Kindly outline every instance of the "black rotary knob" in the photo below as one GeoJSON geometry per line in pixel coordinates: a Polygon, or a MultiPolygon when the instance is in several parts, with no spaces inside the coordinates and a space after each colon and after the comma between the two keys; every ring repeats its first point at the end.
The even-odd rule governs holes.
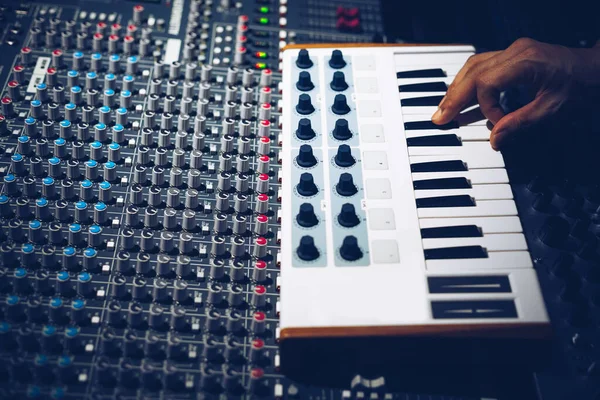
{"type": "Polygon", "coordinates": [[[317,164],[317,160],[314,156],[312,146],[305,144],[300,147],[299,152],[296,160],[299,166],[306,168],[310,168],[317,164]]]}
{"type": "Polygon", "coordinates": [[[299,97],[297,107],[296,105],[296,110],[299,114],[306,115],[313,113],[315,110],[314,106],[312,104],[310,96],[307,94],[301,94],[299,97]]]}
{"type": "Polygon", "coordinates": [[[300,205],[299,212],[296,217],[297,223],[301,226],[307,228],[313,227],[318,224],[318,219],[314,211],[313,205],[309,203],[304,203],[300,205]]]}
{"type": "Polygon", "coordinates": [[[314,195],[318,193],[318,189],[314,182],[313,174],[307,173],[303,173],[300,177],[299,184],[298,182],[297,189],[298,193],[302,196],[309,197],[314,195]]]}
{"type": "Polygon", "coordinates": [[[345,119],[339,119],[335,121],[335,126],[332,133],[334,138],[341,141],[348,140],[352,138],[352,132],[350,131],[348,121],[345,119]]]}
{"type": "Polygon", "coordinates": [[[338,223],[343,226],[349,228],[353,227],[359,224],[360,220],[356,212],[354,205],[349,203],[346,203],[342,205],[341,211],[337,217],[338,223]]]}
{"type": "Polygon", "coordinates": [[[555,247],[559,245],[565,241],[569,233],[569,223],[565,220],[559,217],[552,216],[547,218],[538,234],[539,239],[544,243],[549,246],[555,247]]]}
{"type": "Polygon", "coordinates": [[[348,261],[355,261],[363,257],[363,253],[358,245],[358,241],[355,236],[349,235],[351,236],[346,236],[343,240],[342,245],[340,249],[340,254],[342,258],[348,261]]]}
{"type": "Polygon", "coordinates": [[[344,73],[340,71],[336,71],[333,75],[333,78],[330,84],[331,89],[335,91],[343,91],[347,89],[348,85],[345,79],[345,77],[344,73]]]}
{"type": "Polygon", "coordinates": [[[321,255],[315,245],[313,237],[306,235],[301,238],[299,245],[296,251],[299,258],[305,261],[312,261],[318,258],[321,255]]]}
{"type": "Polygon", "coordinates": [[[336,165],[343,167],[349,167],[355,164],[355,160],[352,155],[350,146],[346,145],[347,144],[343,144],[338,147],[338,150],[334,158],[336,165]]]}
{"type": "Polygon", "coordinates": [[[332,53],[331,57],[329,61],[329,64],[331,68],[338,69],[342,68],[347,65],[343,57],[343,53],[339,50],[333,50],[332,53]]]}
{"type": "Polygon", "coordinates": [[[336,188],[339,195],[345,196],[351,196],[357,193],[357,189],[355,184],[354,184],[352,175],[349,173],[344,173],[340,175],[336,188]]]}
{"type": "Polygon", "coordinates": [[[316,134],[312,127],[311,122],[308,118],[303,118],[299,120],[298,127],[296,131],[296,135],[298,139],[303,140],[309,140],[313,139],[316,135],[316,134]]]}
{"type": "Polygon", "coordinates": [[[337,94],[334,99],[334,104],[333,102],[332,110],[335,114],[340,115],[344,115],[350,112],[350,108],[348,105],[346,96],[342,94],[337,94]]]}
{"type": "Polygon", "coordinates": [[[310,58],[308,50],[304,49],[301,49],[298,54],[298,56],[296,60],[296,64],[298,68],[300,68],[304,69],[312,67],[313,63],[311,59],[310,58]]]}
{"type": "Polygon", "coordinates": [[[296,84],[297,89],[301,91],[309,91],[313,89],[314,85],[311,79],[310,73],[305,71],[301,71],[303,72],[300,72],[298,80],[296,84]]]}

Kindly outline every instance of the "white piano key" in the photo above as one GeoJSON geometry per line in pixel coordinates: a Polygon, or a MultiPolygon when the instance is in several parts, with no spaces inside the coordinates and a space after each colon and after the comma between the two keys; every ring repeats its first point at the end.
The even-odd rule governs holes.
{"type": "Polygon", "coordinates": [[[419,222],[420,228],[429,228],[453,226],[472,225],[476,225],[482,230],[483,234],[508,233],[519,233],[523,231],[519,217],[515,216],[509,216],[505,217],[478,217],[455,219],[448,218],[434,219],[435,218],[420,219],[419,222]]]}
{"type": "Polygon", "coordinates": [[[441,238],[427,238],[422,240],[424,249],[446,248],[450,247],[473,246],[480,246],[485,248],[488,252],[501,251],[527,251],[528,249],[524,235],[520,233],[511,233],[507,234],[491,234],[480,237],[441,238]]]}
{"type": "Polygon", "coordinates": [[[518,215],[516,206],[513,200],[483,200],[477,201],[475,206],[457,207],[421,208],[417,208],[418,218],[456,218],[473,217],[496,216],[509,216],[518,215]]]}
{"type": "Polygon", "coordinates": [[[426,267],[428,272],[439,273],[458,271],[465,273],[470,271],[493,270],[504,270],[529,268],[533,267],[532,261],[529,252],[525,251],[508,251],[504,252],[492,252],[488,253],[489,258],[481,259],[452,259],[426,260],[426,267]]]}
{"type": "Polygon", "coordinates": [[[401,65],[396,68],[396,72],[402,72],[423,70],[440,68],[444,71],[447,76],[456,76],[461,69],[464,64],[458,63],[449,63],[442,61],[435,65],[429,64],[401,65]]]}
{"type": "Polygon", "coordinates": [[[400,98],[401,99],[418,98],[422,97],[439,96],[445,96],[446,92],[399,92],[400,98]]]}
{"type": "Polygon", "coordinates": [[[513,199],[513,194],[509,184],[483,184],[481,185],[474,185],[473,188],[467,189],[447,189],[425,190],[415,190],[414,193],[417,199],[421,198],[445,196],[468,195],[478,200],[496,200],[513,199]]]}
{"type": "MultiPolygon", "coordinates": [[[[403,121],[405,122],[430,120],[433,113],[437,110],[437,106],[420,106],[416,107],[412,106],[401,106],[401,111],[403,115],[403,121]]],[[[481,116],[481,119],[475,120],[466,119],[465,114],[477,108],[479,106],[474,106],[466,109],[461,113],[463,114],[458,116],[454,119],[460,122],[460,129],[477,126],[478,127],[483,127],[487,130],[488,136],[490,131],[487,127],[488,120],[481,116]]]]}
{"type": "MultiPolygon", "coordinates": [[[[449,77],[427,78],[397,78],[396,80],[398,85],[402,85],[417,84],[435,82],[444,82],[448,87],[453,81],[455,76],[447,76],[449,77]]],[[[426,92],[419,92],[422,93],[428,93],[426,92]]]]}
{"type": "Polygon", "coordinates": [[[465,171],[439,172],[422,172],[412,173],[413,180],[418,180],[437,179],[450,178],[463,177],[469,180],[472,185],[485,184],[505,184],[509,183],[508,175],[505,169],[495,168],[497,169],[476,169],[465,171]]]}
{"type": "Polygon", "coordinates": [[[445,130],[407,130],[405,133],[407,138],[416,137],[440,135],[447,135],[456,134],[463,142],[474,141],[489,141],[490,137],[490,131],[484,126],[465,126],[457,129],[445,130]]]}
{"type": "MultiPolygon", "coordinates": [[[[490,147],[491,153],[482,154],[478,153],[455,155],[418,155],[409,157],[410,163],[413,164],[419,163],[441,161],[456,160],[458,159],[467,164],[468,169],[495,168],[504,168],[505,166],[501,153],[493,151],[490,147]]],[[[477,142],[465,142],[462,147],[464,147],[477,142]]],[[[419,149],[426,149],[423,147],[419,147],[419,149]]],[[[411,148],[409,146],[409,154],[411,148]]]]}
{"type": "MultiPolygon", "coordinates": [[[[415,53],[405,54],[398,54],[394,55],[394,62],[396,66],[396,70],[400,70],[406,66],[427,66],[430,68],[436,68],[440,66],[440,53],[434,52],[426,53],[419,54],[415,53]]],[[[444,54],[443,57],[443,63],[448,65],[457,64],[464,64],[473,52],[465,52],[460,52],[444,54]]]]}

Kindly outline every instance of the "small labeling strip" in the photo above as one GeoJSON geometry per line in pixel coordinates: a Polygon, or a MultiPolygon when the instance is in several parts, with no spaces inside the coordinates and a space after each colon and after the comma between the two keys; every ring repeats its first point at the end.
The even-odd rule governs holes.
{"type": "Polygon", "coordinates": [[[50,66],[51,58],[49,57],[39,57],[36,62],[36,63],[31,79],[27,88],[27,93],[36,93],[36,87],[38,84],[43,82],[45,77],[48,66],[50,66]]]}

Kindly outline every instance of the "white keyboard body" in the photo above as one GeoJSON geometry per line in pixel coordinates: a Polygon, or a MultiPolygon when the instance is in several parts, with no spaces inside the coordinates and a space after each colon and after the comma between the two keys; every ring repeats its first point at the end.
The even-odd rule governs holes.
{"type": "Polygon", "coordinates": [[[475,49],[469,46],[429,46],[425,47],[341,47],[346,66],[339,69],[331,68],[328,63],[335,48],[309,48],[308,53],[313,66],[303,69],[295,65],[300,49],[292,48],[283,52],[283,94],[282,207],[280,337],[282,341],[299,338],[371,336],[465,335],[544,336],[549,330],[549,320],[512,196],[502,156],[489,146],[489,130],[483,121],[449,130],[404,130],[405,122],[428,121],[437,107],[429,105],[401,107],[401,99],[440,95],[445,92],[400,92],[399,85],[444,81],[448,85],[475,49]],[[486,258],[425,258],[425,251],[456,246],[481,246],[488,253],[486,258]],[[422,238],[421,228],[447,227],[476,224],[482,234],[478,237],[446,237],[422,238]],[[467,207],[417,207],[417,198],[469,195],[475,203],[467,207]],[[462,159],[468,171],[448,172],[411,172],[411,164],[462,159]],[[461,141],[461,146],[408,146],[407,138],[455,133],[461,141]],[[469,188],[415,190],[414,181],[456,177],[468,179],[469,188]],[[349,228],[340,225],[336,217],[345,202],[354,205],[360,223],[349,228]],[[354,261],[341,257],[340,248],[346,236],[354,236],[363,255],[354,261]],[[447,76],[442,78],[397,78],[397,72],[441,68],[447,76]],[[302,203],[312,204],[318,224],[308,228],[298,225],[297,216],[302,203]],[[340,196],[335,188],[342,173],[350,173],[358,191],[353,196],[340,196]],[[346,168],[339,167],[333,159],[342,143],[349,145],[356,164],[346,168]],[[296,158],[302,144],[309,144],[317,161],[315,166],[304,168],[299,166],[296,158]],[[318,190],[315,195],[301,196],[297,187],[302,173],[310,173],[318,190]],[[336,119],[345,118],[353,134],[349,140],[336,140],[332,134],[336,119]],[[296,131],[301,118],[309,119],[316,136],[309,140],[299,140],[296,131]],[[344,94],[351,111],[338,116],[331,110],[335,94],[344,94]],[[301,94],[308,94],[316,111],[305,115],[295,110],[301,94]],[[344,73],[348,88],[342,91],[333,91],[329,85],[336,70],[344,73]],[[303,236],[312,237],[319,255],[307,250],[301,259],[297,252],[303,236]],[[308,91],[297,90],[296,84],[302,71],[309,71],[314,88],[308,91]]]}

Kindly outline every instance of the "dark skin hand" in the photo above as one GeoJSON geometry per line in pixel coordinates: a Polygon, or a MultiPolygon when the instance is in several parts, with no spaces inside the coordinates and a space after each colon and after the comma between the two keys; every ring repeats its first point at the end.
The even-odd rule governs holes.
{"type": "Polygon", "coordinates": [[[590,104],[597,102],[600,91],[600,46],[587,49],[578,49],[543,43],[530,39],[523,38],[518,40],[505,50],[478,54],[470,57],[453,81],[432,117],[432,121],[437,124],[444,124],[450,122],[466,108],[478,103],[483,114],[494,126],[489,139],[494,150],[499,150],[514,139],[518,132],[550,119],[559,114],[589,108],[590,104]],[[535,97],[530,103],[513,112],[505,114],[499,103],[500,93],[517,85],[524,85],[534,91],[535,97]]]}

